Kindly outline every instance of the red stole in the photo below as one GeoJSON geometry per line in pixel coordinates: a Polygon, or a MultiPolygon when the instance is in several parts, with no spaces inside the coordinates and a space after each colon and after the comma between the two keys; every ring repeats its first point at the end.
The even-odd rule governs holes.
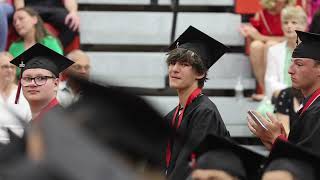
{"type": "Polygon", "coordinates": [[[304,112],[310,107],[315,100],[317,100],[317,99],[320,95],[320,88],[315,91],[307,102],[303,107],[301,111],[300,112],[300,116],[299,114],[300,118],[304,112]]]}
{"type": "MultiPolygon", "coordinates": [[[[299,116],[301,117],[304,112],[312,105],[314,101],[318,99],[320,96],[320,88],[318,89],[314,92],[310,98],[299,112],[299,116]]],[[[288,140],[286,136],[282,134],[283,135],[279,135],[278,138],[279,139],[284,140],[282,141],[286,141],[288,140]]]]}
{"type": "MultiPolygon", "coordinates": [[[[202,90],[203,89],[198,88],[194,90],[188,98],[185,106],[180,114],[178,118],[178,122],[176,123],[176,118],[179,112],[180,106],[180,102],[179,104],[176,108],[171,124],[172,127],[176,129],[178,129],[180,126],[181,125],[184,113],[185,110],[189,104],[201,94],[202,90]],[[174,127],[175,125],[176,124],[176,127],[174,127]]],[[[166,154],[166,167],[168,168],[170,164],[171,156],[171,149],[172,143],[171,145],[170,139],[167,145],[166,154]]]]}
{"type": "Polygon", "coordinates": [[[59,103],[55,97],[54,100],[53,98],[47,106],[46,106],[40,111],[39,115],[34,118],[33,117],[33,122],[39,122],[44,115],[45,114],[50,110],[56,106],[60,104],[59,103]]]}

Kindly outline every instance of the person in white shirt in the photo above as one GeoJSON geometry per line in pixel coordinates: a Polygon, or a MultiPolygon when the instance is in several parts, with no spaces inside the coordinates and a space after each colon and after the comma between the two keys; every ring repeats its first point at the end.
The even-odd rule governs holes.
{"type": "Polygon", "coordinates": [[[22,135],[23,129],[19,122],[16,120],[15,115],[19,118],[27,122],[31,121],[31,111],[28,103],[22,94],[19,98],[19,104],[15,104],[15,99],[18,86],[17,86],[15,78],[16,76],[16,67],[9,62],[13,59],[13,56],[7,52],[1,52],[0,55],[0,77],[1,75],[0,82],[0,127],[1,127],[0,132],[0,142],[4,142],[8,140],[7,134],[5,128],[9,128],[18,135],[22,135]]]}
{"type": "Polygon", "coordinates": [[[291,79],[289,74],[288,69],[291,63],[291,57],[293,50],[296,46],[296,40],[297,38],[295,30],[304,31],[307,29],[307,16],[305,12],[301,7],[297,6],[295,7],[290,6],[283,9],[281,13],[281,17],[282,27],[286,40],[278,44],[274,45],[270,47],[267,53],[267,66],[265,78],[265,88],[267,97],[271,100],[272,96],[277,97],[281,90],[291,86],[291,79]]]}

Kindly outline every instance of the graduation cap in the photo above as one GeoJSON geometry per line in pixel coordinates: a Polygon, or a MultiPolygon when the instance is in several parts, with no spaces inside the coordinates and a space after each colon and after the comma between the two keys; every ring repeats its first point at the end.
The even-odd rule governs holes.
{"type": "Polygon", "coordinates": [[[274,144],[266,163],[264,172],[276,170],[283,170],[288,171],[296,177],[294,179],[300,180],[305,179],[311,180],[320,179],[320,157],[311,152],[307,150],[297,146],[289,142],[287,142],[277,139],[274,144]]]}
{"type": "Polygon", "coordinates": [[[201,59],[203,62],[206,68],[208,69],[224,54],[230,49],[224,45],[223,44],[204,33],[192,26],[189,26],[175,41],[168,48],[170,51],[176,48],[183,48],[192,51],[201,57],[201,59]]]}
{"type": "Polygon", "coordinates": [[[258,179],[259,171],[260,167],[265,160],[265,156],[252,151],[244,147],[238,145],[228,139],[214,135],[208,135],[199,145],[194,152],[197,158],[196,165],[195,165],[197,169],[208,169],[223,170],[231,175],[244,180],[258,179]]]}
{"type": "Polygon", "coordinates": [[[89,81],[82,79],[77,79],[80,87],[80,98],[78,102],[68,107],[66,111],[73,116],[78,118],[73,118],[77,121],[91,134],[100,142],[105,145],[109,146],[115,150],[125,155],[134,162],[139,162],[146,161],[153,167],[159,167],[163,159],[162,152],[164,152],[168,138],[171,134],[171,129],[169,123],[165,121],[157,111],[144,100],[125,89],[114,87],[106,87],[93,82],[93,80],[89,81]]]}
{"type": "Polygon", "coordinates": [[[68,119],[78,117],[73,117],[64,112],[60,109],[55,109],[47,114],[39,125],[41,130],[44,147],[44,156],[41,164],[47,169],[57,175],[66,179],[97,180],[105,179],[116,180],[133,180],[138,179],[137,174],[124,161],[119,158],[118,154],[114,153],[111,149],[98,143],[94,137],[90,136],[87,131],[85,131],[77,124],[71,123],[68,119]]]}
{"type": "Polygon", "coordinates": [[[297,36],[300,40],[301,41],[294,50],[292,56],[292,58],[309,58],[320,61],[320,53],[319,49],[320,45],[320,34],[311,33],[307,32],[297,31],[296,30],[297,36]]]}
{"type": "MultiPolygon", "coordinates": [[[[21,70],[20,79],[21,79],[23,72],[28,69],[34,69],[36,68],[45,69],[51,72],[57,77],[58,77],[60,72],[61,72],[67,68],[74,63],[74,62],[63,56],[59,54],[47,47],[40,44],[41,43],[37,43],[12,60],[11,63],[22,69],[21,70]]],[[[17,104],[20,94],[21,84],[19,80],[19,84],[16,97],[15,103],[17,104]]]]}

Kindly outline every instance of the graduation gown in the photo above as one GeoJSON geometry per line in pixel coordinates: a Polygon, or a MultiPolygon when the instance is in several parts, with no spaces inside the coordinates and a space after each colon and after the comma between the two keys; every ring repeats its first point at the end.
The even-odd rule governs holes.
{"type": "Polygon", "coordinates": [[[320,154],[320,102],[320,98],[318,98],[318,99],[314,101],[308,109],[300,116],[295,121],[290,131],[288,139],[291,142],[304,148],[306,148],[314,152],[315,153],[320,154]]]}
{"type": "Polygon", "coordinates": [[[59,104],[59,103],[55,97],[54,99],[50,101],[50,102],[47,106],[42,109],[38,116],[32,119],[33,124],[34,122],[38,122],[41,121],[41,120],[48,112],[57,110],[57,111],[65,109],[59,104]]]}
{"type": "MultiPolygon", "coordinates": [[[[214,134],[220,136],[230,136],[227,130],[218,110],[214,103],[205,95],[200,95],[189,104],[185,109],[180,127],[176,131],[174,135],[171,139],[171,158],[169,166],[167,169],[167,174],[169,178],[175,180],[186,179],[189,174],[190,174],[191,170],[189,166],[190,158],[193,151],[208,134],[214,134]]],[[[176,108],[175,108],[165,116],[165,120],[169,121],[170,124],[173,118],[176,108]]],[[[164,162],[164,167],[166,166],[164,162]]]]}

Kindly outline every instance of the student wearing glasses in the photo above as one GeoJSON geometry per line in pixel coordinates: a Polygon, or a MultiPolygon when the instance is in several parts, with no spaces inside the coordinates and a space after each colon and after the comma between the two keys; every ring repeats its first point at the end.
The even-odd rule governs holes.
{"type": "Polygon", "coordinates": [[[21,73],[20,77],[19,86],[16,97],[16,102],[17,104],[20,94],[20,87],[22,87],[23,94],[29,103],[32,115],[32,121],[34,122],[39,120],[45,113],[54,108],[61,108],[56,98],[58,88],[59,80],[59,73],[74,63],[70,60],[48,48],[40,44],[35,44],[35,45],[10,62],[21,68],[21,73]]]}

